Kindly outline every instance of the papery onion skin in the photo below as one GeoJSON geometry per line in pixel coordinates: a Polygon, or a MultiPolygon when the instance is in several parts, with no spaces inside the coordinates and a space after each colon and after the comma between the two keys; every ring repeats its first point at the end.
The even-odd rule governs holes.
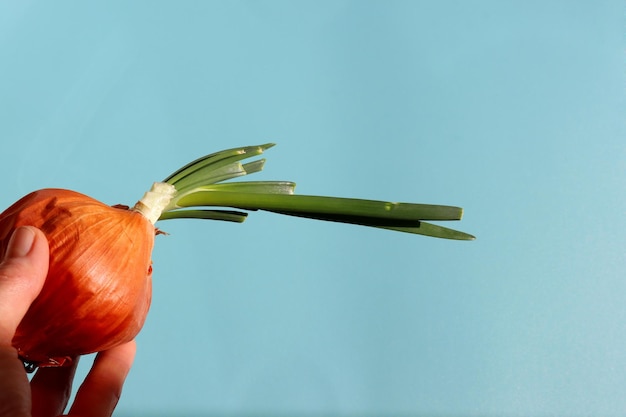
{"type": "Polygon", "coordinates": [[[22,360],[41,366],[59,366],[80,355],[105,350],[133,339],[143,326],[151,302],[152,280],[151,255],[154,243],[155,227],[140,213],[122,208],[109,206],[83,194],[63,189],[43,189],[27,195],[0,214],[0,254],[4,254],[10,237],[15,228],[25,225],[38,227],[46,234],[50,248],[50,267],[44,286],[18,327],[12,343],[22,360]]]}

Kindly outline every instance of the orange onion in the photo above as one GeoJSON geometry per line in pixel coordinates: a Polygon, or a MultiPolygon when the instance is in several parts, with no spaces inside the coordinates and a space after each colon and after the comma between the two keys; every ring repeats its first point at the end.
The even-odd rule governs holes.
{"type": "Polygon", "coordinates": [[[25,225],[37,226],[47,237],[50,248],[50,265],[48,275],[41,293],[35,300],[17,329],[13,342],[22,360],[42,366],[61,365],[75,356],[104,350],[134,338],[145,321],[151,298],[151,254],[154,242],[155,228],[141,213],[121,207],[111,207],[80,193],[61,189],[43,189],[25,196],[0,215],[0,251],[4,253],[10,237],[15,228],[25,225]]]}
{"type": "Polygon", "coordinates": [[[34,301],[18,327],[12,342],[29,371],[39,367],[68,365],[76,356],[105,350],[133,339],[142,328],[150,306],[152,285],[152,266],[151,255],[156,234],[161,232],[153,225],[159,220],[187,218],[223,220],[238,222],[245,220],[247,213],[240,210],[260,210],[295,216],[338,222],[357,224],[421,235],[471,241],[472,235],[424,222],[424,220],[460,220],[463,210],[457,207],[302,195],[294,195],[295,183],[280,181],[237,182],[223,183],[227,180],[262,170],[264,159],[242,164],[240,160],[261,154],[273,144],[224,150],[201,158],[179,169],[162,182],[158,182],[131,208],[119,205],[109,206],[83,194],[63,189],[44,189],[28,194],[0,214],[0,254],[5,254],[10,236],[16,228],[25,225],[38,227],[46,234],[50,248],[49,271],[41,293],[34,301]],[[210,209],[204,207],[234,208],[239,210],[210,209]]]}

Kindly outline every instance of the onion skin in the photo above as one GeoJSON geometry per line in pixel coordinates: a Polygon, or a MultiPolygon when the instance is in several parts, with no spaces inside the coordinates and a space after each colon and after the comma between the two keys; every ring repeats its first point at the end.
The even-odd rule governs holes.
{"type": "Polygon", "coordinates": [[[15,203],[0,215],[0,253],[5,254],[9,239],[15,228],[25,225],[38,227],[46,234],[50,248],[49,271],[43,288],[18,327],[12,342],[22,360],[38,366],[58,366],[70,363],[76,356],[105,350],[133,339],[143,326],[151,302],[152,276],[151,256],[156,229],[142,214],[119,206],[112,207],[77,192],[61,189],[43,189],[29,194],[15,203]]]}

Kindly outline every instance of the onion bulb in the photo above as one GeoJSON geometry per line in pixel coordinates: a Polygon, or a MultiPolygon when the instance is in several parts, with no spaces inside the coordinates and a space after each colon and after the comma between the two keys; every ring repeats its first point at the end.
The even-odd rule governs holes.
{"type": "Polygon", "coordinates": [[[26,195],[0,214],[0,253],[5,254],[10,236],[17,227],[28,225],[40,228],[47,237],[50,248],[49,271],[42,291],[32,304],[18,327],[12,342],[28,369],[67,365],[80,355],[106,350],[133,339],[143,327],[150,305],[152,286],[152,251],[158,230],[155,226],[156,221],[180,218],[210,219],[242,222],[250,211],[262,210],[295,216],[368,226],[422,235],[469,241],[473,236],[426,222],[423,220],[461,220],[462,209],[456,207],[302,195],[294,195],[295,183],[282,181],[224,182],[230,179],[259,171],[263,168],[264,159],[242,164],[241,160],[261,154],[274,144],[266,144],[222,151],[201,158],[181,168],[161,182],[156,183],[132,208],[120,205],[110,206],[78,192],[62,189],[43,189],[26,195]]]}

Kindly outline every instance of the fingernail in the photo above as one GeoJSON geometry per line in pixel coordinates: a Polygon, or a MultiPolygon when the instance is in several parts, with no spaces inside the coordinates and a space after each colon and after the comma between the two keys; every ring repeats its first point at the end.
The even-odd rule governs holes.
{"type": "Polygon", "coordinates": [[[35,232],[31,228],[26,226],[23,226],[16,229],[10,239],[7,249],[5,257],[9,258],[9,257],[13,258],[26,256],[30,251],[33,245],[34,240],[35,236],[35,232]]]}

